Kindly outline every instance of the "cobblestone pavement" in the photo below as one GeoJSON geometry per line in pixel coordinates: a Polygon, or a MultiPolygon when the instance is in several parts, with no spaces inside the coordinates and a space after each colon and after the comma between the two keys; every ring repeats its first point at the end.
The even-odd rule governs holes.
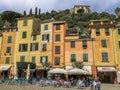
{"type": "MultiPolygon", "coordinates": [[[[14,85],[10,85],[0,84],[0,90],[90,90],[90,87],[87,87],[83,89],[77,89],[77,87],[68,88],[60,87],[53,87],[49,86],[47,87],[43,87],[35,85],[20,85],[22,86],[14,85]]],[[[116,84],[102,84],[101,89],[102,90],[120,90],[120,85],[116,84]]]]}

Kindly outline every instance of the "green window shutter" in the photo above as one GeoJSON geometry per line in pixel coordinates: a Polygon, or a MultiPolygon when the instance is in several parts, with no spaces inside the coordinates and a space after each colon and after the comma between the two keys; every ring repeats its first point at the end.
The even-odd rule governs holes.
{"type": "Polygon", "coordinates": [[[35,34],[33,37],[33,40],[36,40],[37,38],[37,36],[35,34]]]}
{"type": "Polygon", "coordinates": [[[71,54],[71,62],[75,62],[76,60],[76,55],[75,54],[71,54]]]}
{"type": "Polygon", "coordinates": [[[12,36],[8,36],[8,41],[6,42],[11,43],[12,41],[12,36]]]}
{"type": "Polygon", "coordinates": [[[120,50],[120,41],[118,41],[118,46],[120,50]]]}
{"type": "Polygon", "coordinates": [[[47,49],[47,44],[43,44],[42,47],[42,51],[46,51],[47,49]]]}
{"type": "Polygon", "coordinates": [[[60,34],[56,34],[55,41],[60,41],[60,34]]]}
{"type": "Polygon", "coordinates": [[[35,50],[38,50],[38,43],[36,43],[35,46],[35,50]]]}
{"type": "Polygon", "coordinates": [[[46,25],[48,24],[44,25],[44,30],[48,30],[48,25],[46,25]]]}
{"type": "Polygon", "coordinates": [[[88,54],[83,54],[83,61],[86,62],[88,61],[88,54]]]}
{"type": "Polygon", "coordinates": [[[34,55],[32,58],[32,63],[35,63],[36,61],[36,57],[34,55]]]}
{"type": "Polygon", "coordinates": [[[57,24],[56,26],[56,30],[60,30],[60,24],[57,24]]]}
{"type": "Polygon", "coordinates": [[[102,52],[102,62],[108,62],[108,53],[106,52],[102,52]]]}
{"type": "Polygon", "coordinates": [[[11,47],[7,47],[6,49],[6,53],[11,53],[11,47]]]}
{"type": "Polygon", "coordinates": [[[100,29],[98,27],[96,30],[96,35],[100,35],[100,29]]]}
{"type": "Polygon", "coordinates": [[[120,28],[118,28],[118,34],[120,34],[120,28]]]}
{"type": "Polygon", "coordinates": [[[107,48],[107,45],[106,40],[101,40],[101,43],[103,48],[107,48]]]}
{"type": "Polygon", "coordinates": [[[20,62],[25,62],[25,56],[20,56],[20,62]]]}
{"type": "Polygon", "coordinates": [[[48,62],[48,56],[46,56],[46,62],[48,62]]]}
{"type": "Polygon", "coordinates": [[[85,40],[82,41],[82,46],[83,48],[87,48],[87,41],[85,40]]]}
{"type": "Polygon", "coordinates": [[[75,41],[71,41],[70,44],[71,42],[71,48],[75,48],[75,41]]]}
{"type": "Polygon", "coordinates": [[[10,57],[6,57],[6,61],[5,64],[9,64],[10,62],[10,57]]]}
{"type": "Polygon", "coordinates": [[[40,57],[40,63],[42,63],[42,57],[40,57]]]}
{"type": "Polygon", "coordinates": [[[23,32],[22,34],[22,38],[26,38],[26,32],[23,32]]]}
{"type": "Polygon", "coordinates": [[[55,46],[55,54],[60,54],[60,46],[55,46]]]}
{"type": "Polygon", "coordinates": [[[60,57],[55,57],[54,65],[55,63],[55,65],[59,65],[60,63],[60,57]]]}
{"type": "Polygon", "coordinates": [[[23,21],[23,26],[27,26],[28,21],[26,20],[23,21]]]}
{"type": "Polygon", "coordinates": [[[105,34],[108,35],[110,34],[109,29],[110,28],[105,28],[105,34]]]}

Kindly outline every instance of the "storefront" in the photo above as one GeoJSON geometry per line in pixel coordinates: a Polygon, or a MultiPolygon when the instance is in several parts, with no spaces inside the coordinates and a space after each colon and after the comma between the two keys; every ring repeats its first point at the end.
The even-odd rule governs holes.
{"type": "Polygon", "coordinates": [[[0,76],[3,77],[8,78],[10,75],[10,67],[12,66],[0,66],[0,76]]]}
{"type": "Polygon", "coordinates": [[[97,67],[98,73],[97,71],[97,76],[99,80],[103,83],[117,83],[117,78],[116,71],[115,67],[97,67]]]}

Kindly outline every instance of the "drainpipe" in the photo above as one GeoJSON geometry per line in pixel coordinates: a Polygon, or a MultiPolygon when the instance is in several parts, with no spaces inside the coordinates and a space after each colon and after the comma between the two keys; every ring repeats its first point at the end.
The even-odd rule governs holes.
{"type": "Polygon", "coordinates": [[[95,69],[95,64],[94,59],[95,61],[94,56],[94,49],[93,44],[94,46],[93,41],[95,40],[92,40],[92,45],[93,57],[93,66],[92,67],[93,71],[92,69],[94,78],[96,78],[95,69]]]}

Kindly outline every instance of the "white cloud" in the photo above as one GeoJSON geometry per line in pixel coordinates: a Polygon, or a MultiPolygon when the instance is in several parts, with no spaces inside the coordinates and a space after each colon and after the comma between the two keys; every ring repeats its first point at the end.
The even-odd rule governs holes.
{"type": "Polygon", "coordinates": [[[111,11],[111,9],[116,7],[119,6],[120,2],[120,0],[0,0],[0,12],[7,10],[12,10],[20,12],[23,12],[25,9],[28,13],[31,7],[32,8],[34,9],[37,5],[37,7],[41,8],[41,10],[42,12],[51,11],[52,9],[57,10],[69,9],[73,8],[73,6],[77,4],[77,5],[81,4],[79,5],[90,5],[92,10],[95,11],[102,11],[107,10],[112,12],[114,11],[111,11]]]}

